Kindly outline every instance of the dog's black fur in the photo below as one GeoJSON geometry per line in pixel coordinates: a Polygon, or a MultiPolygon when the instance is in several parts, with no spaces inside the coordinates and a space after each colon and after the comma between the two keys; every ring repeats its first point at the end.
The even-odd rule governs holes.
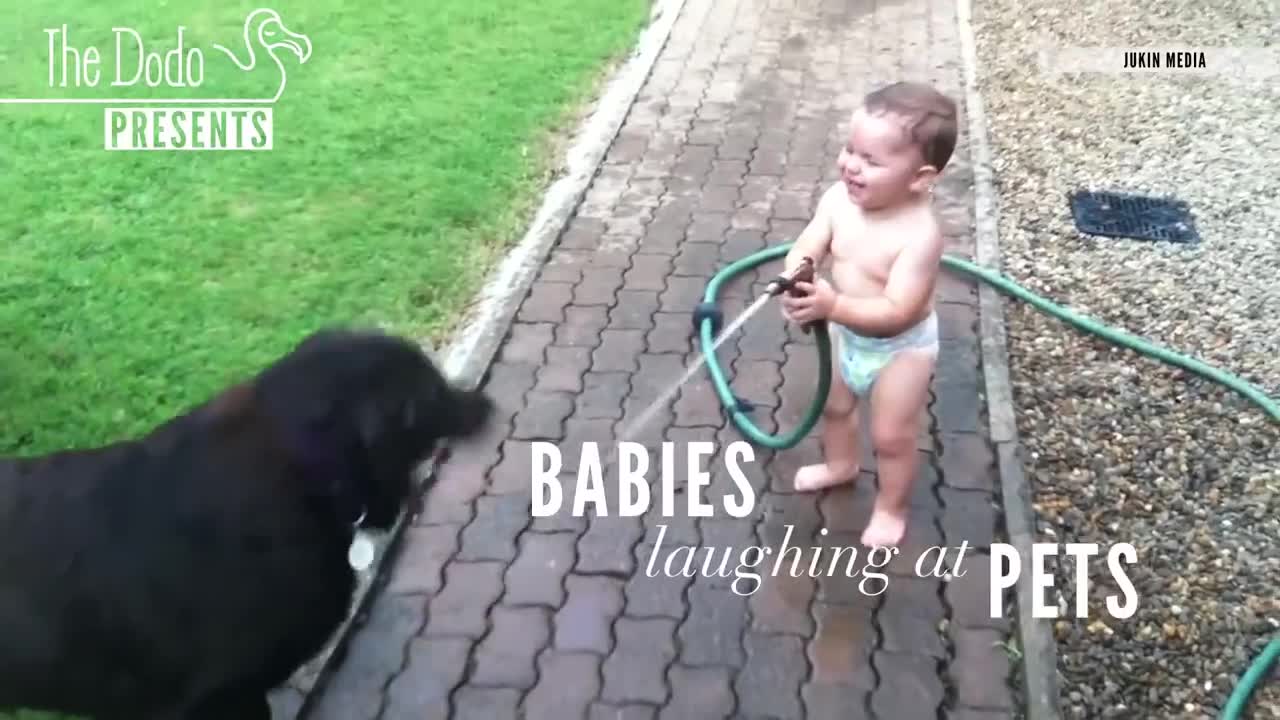
{"type": "Polygon", "coordinates": [[[348,611],[356,580],[346,557],[358,518],[368,527],[389,528],[409,499],[412,469],[444,438],[472,436],[486,425],[493,404],[483,393],[454,388],[415,344],[376,332],[325,330],[315,334],[256,377],[135,440],[86,451],[67,451],[39,458],[0,460],[0,709],[29,707],[106,720],[268,720],[267,694],[322,648],[348,611]]]}

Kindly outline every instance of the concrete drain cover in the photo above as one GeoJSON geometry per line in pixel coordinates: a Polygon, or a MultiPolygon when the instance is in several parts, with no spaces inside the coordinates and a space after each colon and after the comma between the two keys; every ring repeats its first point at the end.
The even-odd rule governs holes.
{"type": "Polygon", "coordinates": [[[1082,232],[1098,236],[1191,244],[1199,242],[1199,238],[1188,205],[1178,200],[1108,192],[1075,191],[1070,196],[1070,204],[1076,227],[1082,232]]]}

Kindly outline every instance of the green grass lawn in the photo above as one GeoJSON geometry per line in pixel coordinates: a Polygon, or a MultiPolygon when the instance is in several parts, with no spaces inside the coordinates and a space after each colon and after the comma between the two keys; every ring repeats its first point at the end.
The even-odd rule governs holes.
{"type": "MultiPolygon", "coordinates": [[[[274,111],[274,149],[266,152],[105,152],[102,105],[0,106],[0,452],[24,454],[95,444],[137,433],[268,362],[310,331],[329,322],[377,323],[411,335],[439,341],[505,248],[519,237],[547,176],[547,139],[590,90],[607,61],[629,49],[649,12],[646,0],[460,0],[352,2],[341,0],[292,0],[274,5],[289,29],[309,36],[313,54],[304,66],[285,52],[288,85],[274,111]]],[[[272,95],[280,75],[269,62],[250,73],[239,70],[212,43],[240,48],[243,19],[258,3],[40,1],[0,0],[0,97],[231,97],[272,95]],[[201,88],[107,87],[116,74],[114,26],[132,26],[160,56],[177,46],[177,26],[184,25],[183,46],[203,51],[204,77],[201,88]],[[100,48],[102,77],[98,88],[49,88],[47,28],[66,24],[74,46],[100,48]]],[[[132,42],[125,36],[124,78],[137,68],[132,42]]]]}
{"type": "MultiPolygon", "coordinates": [[[[274,111],[274,149],[266,152],[109,152],[103,149],[103,109],[100,105],[0,106],[0,453],[29,455],[66,447],[85,447],[137,434],[269,362],[309,332],[328,323],[378,324],[435,342],[442,340],[507,246],[519,238],[546,181],[551,139],[590,90],[606,64],[630,48],[649,13],[647,0],[379,0],[290,0],[273,5],[289,29],[309,36],[313,51],[306,65],[282,52],[289,83],[274,111]]],[[[238,70],[212,43],[242,48],[242,21],[259,3],[45,0],[35,3],[0,0],[0,97],[253,97],[273,94],[280,76],[269,62],[248,73],[238,70]],[[184,26],[183,45],[203,52],[204,76],[201,88],[108,87],[116,72],[114,26],[131,26],[144,38],[147,50],[162,55],[176,46],[178,25],[184,26]],[[50,88],[46,28],[66,26],[77,48],[100,48],[101,87],[50,88]]],[[[125,36],[124,79],[137,68],[132,43],[125,36]]]]}

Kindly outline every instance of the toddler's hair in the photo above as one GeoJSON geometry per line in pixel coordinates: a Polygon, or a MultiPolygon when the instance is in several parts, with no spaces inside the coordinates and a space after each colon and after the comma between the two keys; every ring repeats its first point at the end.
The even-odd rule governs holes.
{"type": "Polygon", "coordinates": [[[949,161],[955,148],[957,140],[957,105],[952,99],[927,84],[903,81],[890,84],[875,90],[865,96],[864,106],[868,113],[888,113],[905,119],[908,124],[907,131],[911,139],[919,148],[926,162],[941,172],[949,161]]]}

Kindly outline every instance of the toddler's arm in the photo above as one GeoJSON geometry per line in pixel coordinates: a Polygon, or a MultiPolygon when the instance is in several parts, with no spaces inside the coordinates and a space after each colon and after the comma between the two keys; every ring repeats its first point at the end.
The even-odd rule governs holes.
{"type": "Polygon", "coordinates": [[[821,266],[828,253],[833,231],[829,210],[831,189],[821,196],[813,217],[795,241],[792,248],[785,257],[783,274],[788,274],[800,265],[804,257],[812,258],[815,268],[821,266]]]}
{"type": "Polygon", "coordinates": [[[918,318],[921,311],[930,301],[940,269],[943,241],[937,229],[931,229],[928,236],[904,248],[893,263],[883,293],[880,297],[854,297],[838,295],[829,319],[860,333],[884,337],[898,334],[908,329],[918,318]]]}

